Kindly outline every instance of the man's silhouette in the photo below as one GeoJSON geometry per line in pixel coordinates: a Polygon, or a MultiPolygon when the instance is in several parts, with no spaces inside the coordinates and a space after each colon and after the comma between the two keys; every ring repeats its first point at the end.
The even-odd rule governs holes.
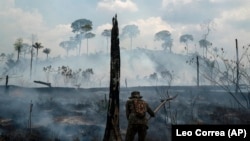
{"type": "Polygon", "coordinates": [[[131,93],[131,97],[129,97],[129,99],[126,103],[126,116],[128,120],[128,124],[127,131],[125,139],[125,141],[133,141],[136,134],[138,134],[138,141],[145,141],[145,138],[147,133],[148,125],[147,127],[147,122],[146,113],[150,113],[148,114],[153,117],[156,115],[154,113],[148,105],[143,99],[142,101],[142,96],[140,96],[140,92],[138,91],[134,91],[131,93]]]}

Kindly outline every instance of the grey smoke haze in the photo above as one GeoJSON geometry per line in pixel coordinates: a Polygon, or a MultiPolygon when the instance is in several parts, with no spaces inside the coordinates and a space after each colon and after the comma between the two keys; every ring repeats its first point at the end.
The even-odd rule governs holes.
{"type": "MultiPolygon", "coordinates": [[[[105,90],[101,92],[95,91],[97,92],[92,93],[87,90],[82,92],[74,89],[67,89],[63,90],[57,89],[41,89],[23,88],[10,86],[6,91],[2,86],[0,91],[1,98],[0,107],[1,115],[0,117],[1,121],[1,125],[3,125],[3,120],[10,119],[13,127],[20,130],[22,129],[26,130],[28,126],[29,120],[30,105],[32,100],[33,106],[31,116],[32,130],[41,130],[41,134],[48,137],[53,138],[59,137],[63,141],[67,141],[72,140],[74,136],[78,136],[82,140],[91,140],[94,136],[98,137],[102,137],[103,125],[105,118],[105,110],[99,109],[98,104],[100,101],[104,99],[104,94],[105,90]]],[[[5,129],[2,126],[1,129],[5,129]]]]}
{"type": "MultiPolygon", "coordinates": [[[[6,68],[7,68],[8,72],[3,69],[1,70],[2,76],[1,82],[4,86],[5,80],[5,75],[10,75],[9,84],[12,85],[16,85],[30,87],[42,87],[43,85],[34,83],[33,80],[47,82],[51,83],[53,87],[77,87],[74,85],[80,84],[80,88],[99,87],[108,87],[109,85],[110,55],[103,53],[94,54],[78,56],[58,57],[46,59],[38,59],[38,62],[34,61],[33,66],[32,77],[30,80],[30,63],[28,58],[20,58],[21,62],[17,65],[10,69],[4,64],[6,60],[2,62],[2,68],[6,68]],[[63,66],[68,66],[74,73],[80,69],[82,71],[76,76],[74,84],[73,82],[65,83],[65,77],[58,72],[58,68],[63,66]],[[93,74],[91,75],[89,80],[83,79],[81,72],[89,68],[93,68],[93,74]],[[51,69],[49,72],[45,72],[43,68],[51,65],[51,69]]],[[[167,52],[161,51],[155,51],[144,49],[137,48],[132,51],[121,50],[121,87],[125,87],[125,79],[129,87],[134,86],[168,85],[160,75],[160,72],[164,70],[168,70],[173,73],[174,79],[172,85],[195,85],[194,79],[196,74],[194,67],[186,63],[189,58],[186,56],[175,54],[171,54],[167,52]],[[149,76],[154,73],[157,73],[157,80],[150,80],[149,76]]]]}
{"type": "MultiPolygon", "coordinates": [[[[101,140],[103,136],[106,118],[106,111],[103,107],[105,95],[103,94],[108,94],[108,89],[87,89],[53,88],[22,88],[10,86],[8,91],[4,91],[5,87],[1,87],[1,98],[0,103],[1,119],[10,119],[17,123],[23,128],[27,127],[29,112],[30,101],[32,100],[33,105],[32,116],[32,124],[33,130],[46,128],[43,133],[44,134],[52,138],[58,137],[58,138],[66,141],[73,138],[75,135],[84,141],[88,141],[95,137],[99,140],[101,140]]],[[[148,138],[154,138],[159,140],[169,138],[170,136],[167,126],[171,125],[172,117],[167,116],[170,111],[178,113],[176,121],[178,124],[189,123],[192,121],[192,117],[205,123],[214,123],[219,122],[208,115],[206,115],[206,112],[213,112],[213,110],[216,106],[231,107],[230,98],[225,95],[225,93],[214,93],[205,87],[195,91],[189,88],[178,87],[168,91],[171,96],[178,94],[178,97],[173,102],[166,104],[172,108],[166,110],[165,112],[164,108],[157,113],[157,116],[149,121],[148,138]],[[207,104],[211,107],[208,111],[204,110],[207,104]],[[203,109],[204,113],[200,111],[203,109]],[[194,106],[191,105],[195,102],[194,106]]],[[[120,124],[123,137],[127,127],[127,122],[125,114],[125,103],[133,90],[139,90],[144,99],[146,100],[153,109],[159,104],[161,99],[167,96],[165,92],[167,87],[133,87],[131,88],[122,88],[120,94],[120,124]]]]}

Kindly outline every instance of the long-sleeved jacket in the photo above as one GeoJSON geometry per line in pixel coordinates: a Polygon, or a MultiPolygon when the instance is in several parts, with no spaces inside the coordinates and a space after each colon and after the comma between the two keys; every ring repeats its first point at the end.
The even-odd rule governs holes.
{"type": "MultiPolygon", "coordinates": [[[[129,124],[143,124],[147,125],[147,120],[146,115],[144,118],[140,118],[135,115],[135,109],[133,100],[135,100],[135,98],[131,98],[133,99],[129,99],[126,103],[126,116],[128,120],[129,124]]],[[[149,107],[147,103],[143,100],[145,102],[147,110],[147,114],[148,112],[150,116],[154,117],[155,115],[151,108],[149,107]]],[[[142,100],[141,98],[140,100],[142,100]]]]}

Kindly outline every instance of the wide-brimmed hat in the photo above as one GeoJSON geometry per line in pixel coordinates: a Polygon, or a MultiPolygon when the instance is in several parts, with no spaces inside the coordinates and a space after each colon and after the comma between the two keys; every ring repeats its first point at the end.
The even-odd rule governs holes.
{"type": "Polygon", "coordinates": [[[131,97],[129,97],[129,99],[136,98],[142,98],[142,96],[140,96],[140,92],[138,91],[134,91],[132,92],[131,93],[131,97]]]}

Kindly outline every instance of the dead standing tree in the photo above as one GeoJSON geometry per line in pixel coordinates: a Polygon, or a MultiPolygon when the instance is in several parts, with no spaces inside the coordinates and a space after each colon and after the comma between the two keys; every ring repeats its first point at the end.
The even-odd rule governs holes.
{"type": "Polygon", "coordinates": [[[110,74],[110,86],[109,101],[107,115],[106,127],[104,135],[103,141],[122,141],[119,124],[119,98],[120,78],[120,56],[119,37],[119,31],[117,19],[117,15],[116,14],[114,18],[113,16],[112,22],[113,26],[111,32],[111,55],[110,74]]]}
{"type": "Polygon", "coordinates": [[[30,134],[31,136],[32,131],[31,120],[31,116],[33,105],[32,100],[30,104],[29,118],[29,124],[30,134]]]}

